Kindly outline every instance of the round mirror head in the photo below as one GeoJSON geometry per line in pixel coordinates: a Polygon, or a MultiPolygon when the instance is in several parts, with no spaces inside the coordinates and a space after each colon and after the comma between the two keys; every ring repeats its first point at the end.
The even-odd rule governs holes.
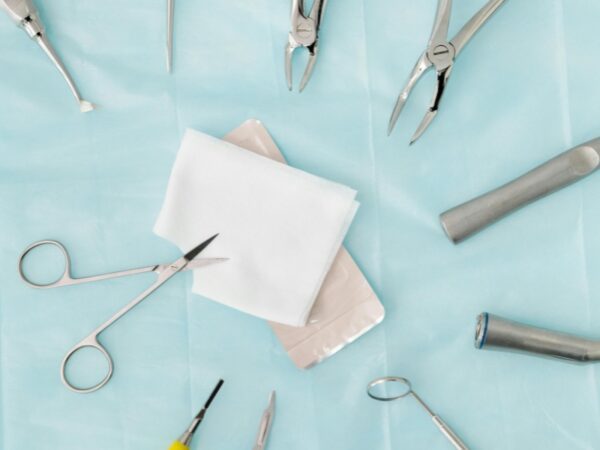
{"type": "Polygon", "coordinates": [[[408,396],[412,391],[411,384],[406,378],[398,377],[384,377],[372,381],[367,387],[367,393],[372,399],[380,401],[393,401],[408,396]]]}

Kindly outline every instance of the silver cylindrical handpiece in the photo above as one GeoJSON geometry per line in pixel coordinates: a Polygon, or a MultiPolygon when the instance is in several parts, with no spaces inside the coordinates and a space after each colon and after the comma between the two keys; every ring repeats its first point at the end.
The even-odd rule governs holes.
{"type": "Polygon", "coordinates": [[[600,342],[575,336],[570,334],[562,333],[526,325],[486,313],[478,315],[475,339],[475,345],[477,349],[493,348],[532,353],[540,355],[580,362],[587,362],[600,361],[600,342]]]}
{"type": "Polygon", "coordinates": [[[513,181],[483,195],[447,211],[440,215],[441,224],[447,235],[454,243],[458,243],[512,212],[534,201],[581,179],[595,171],[600,167],[600,137],[581,145],[561,154],[513,181]]]}

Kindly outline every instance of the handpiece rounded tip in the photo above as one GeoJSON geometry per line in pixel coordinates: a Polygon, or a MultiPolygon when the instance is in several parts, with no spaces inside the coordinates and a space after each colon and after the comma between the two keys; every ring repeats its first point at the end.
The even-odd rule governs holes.
{"type": "Polygon", "coordinates": [[[484,312],[480,314],[477,318],[475,337],[474,342],[475,348],[480,349],[485,345],[485,341],[487,333],[488,320],[488,314],[484,312]]]}

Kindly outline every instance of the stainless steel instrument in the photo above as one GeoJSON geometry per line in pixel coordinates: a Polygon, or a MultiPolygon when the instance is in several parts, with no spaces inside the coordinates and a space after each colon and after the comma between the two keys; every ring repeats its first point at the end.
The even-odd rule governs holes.
{"type": "Polygon", "coordinates": [[[530,353],[583,363],[600,361],[600,341],[582,338],[569,334],[544,329],[526,325],[486,313],[478,315],[475,338],[475,347],[479,349],[503,349],[530,353]]]}
{"type": "Polygon", "coordinates": [[[458,243],[512,212],[536,200],[584,178],[600,168],[600,137],[563,153],[513,181],[483,195],[447,211],[440,215],[441,224],[448,237],[455,243],[458,243]]]}
{"type": "Polygon", "coordinates": [[[224,258],[216,258],[194,261],[195,257],[207,247],[217,236],[217,234],[202,243],[180,258],[169,264],[161,264],[135,269],[82,278],[72,278],[70,271],[70,259],[64,246],[56,241],[48,240],[36,242],[28,247],[19,258],[18,268],[21,279],[30,286],[37,288],[52,288],[110,279],[143,273],[153,272],[157,274],[157,278],[155,282],[72,348],[68,351],[61,364],[61,378],[66,387],[75,392],[82,393],[94,392],[104,386],[111,378],[113,371],[113,362],[111,356],[98,339],[99,335],[160,287],[178,272],[222,261],[224,258]],[[23,265],[26,258],[34,249],[48,245],[56,246],[60,249],[65,259],[64,272],[58,280],[50,283],[37,283],[30,280],[25,273],[23,265]],[[100,352],[106,358],[108,369],[106,375],[98,384],[88,387],[78,387],[69,381],[66,370],[69,361],[75,353],[86,348],[91,348],[100,352]]]}
{"type": "Polygon", "coordinates": [[[38,12],[32,0],[0,0],[0,9],[4,9],[12,20],[26,32],[42,49],[54,64],[65,80],[74,97],[78,103],[81,112],[87,112],[92,111],[95,107],[92,103],[83,99],[78,90],[71,76],[46,36],[44,27],[39,17],[38,12]]]}
{"type": "Polygon", "coordinates": [[[173,46],[174,24],[175,0],[167,0],[167,27],[166,52],[167,58],[166,62],[167,72],[171,73],[172,69],[173,53],[173,46]]]}
{"type": "Polygon", "coordinates": [[[306,86],[313,72],[318,54],[318,49],[319,31],[323,16],[327,0],[314,0],[310,13],[306,14],[304,4],[304,0],[292,0],[291,23],[291,28],[285,50],[285,69],[287,84],[290,92],[293,88],[292,63],[292,58],[294,51],[298,48],[303,47],[307,49],[309,53],[309,59],[302,79],[298,90],[302,92],[306,86]]]}
{"type": "Polygon", "coordinates": [[[203,420],[206,413],[224,383],[223,379],[220,379],[211,393],[201,410],[199,411],[190,424],[179,438],[170,445],[169,450],[189,450],[193,437],[199,426],[203,420]]]}
{"type": "Polygon", "coordinates": [[[506,0],[490,0],[477,12],[452,40],[448,40],[448,33],[452,4],[452,0],[439,0],[434,26],[426,49],[417,62],[406,85],[399,95],[388,124],[388,136],[392,132],[403,108],[413,88],[426,72],[433,67],[437,73],[437,81],[431,106],[411,139],[411,145],[422,136],[437,114],[441,100],[446,88],[455,60],[460,54],[465,46],[503,3],[506,0]]]}
{"type": "Polygon", "coordinates": [[[258,433],[253,450],[265,450],[267,443],[274,417],[275,411],[275,403],[276,395],[275,391],[272,391],[269,397],[268,403],[267,407],[263,413],[259,427],[258,433]]]}
{"type": "Polygon", "coordinates": [[[373,399],[380,401],[392,401],[406,397],[410,395],[424,408],[431,417],[434,424],[457,450],[468,450],[468,448],[453,430],[443,421],[441,417],[434,412],[413,390],[409,380],[401,377],[390,376],[376,379],[367,385],[367,395],[373,399]]]}

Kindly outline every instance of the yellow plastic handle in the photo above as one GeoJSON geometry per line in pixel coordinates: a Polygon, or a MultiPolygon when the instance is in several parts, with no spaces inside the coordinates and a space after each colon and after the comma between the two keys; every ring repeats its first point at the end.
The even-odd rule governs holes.
{"type": "Polygon", "coordinates": [[[169,450],[189,450],[189,447],[185,445],[178,441],[174,441],[169,448],[169,450]]]}

